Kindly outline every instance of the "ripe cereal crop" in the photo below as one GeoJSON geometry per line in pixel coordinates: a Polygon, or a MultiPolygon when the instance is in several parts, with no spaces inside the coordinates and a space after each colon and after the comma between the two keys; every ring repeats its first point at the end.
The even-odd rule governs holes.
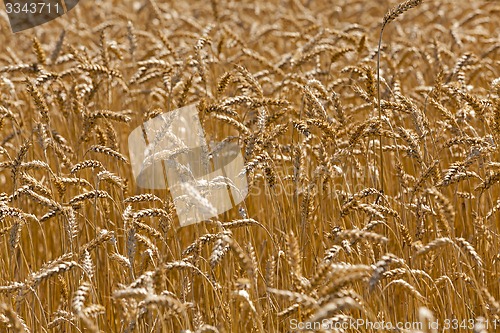
{"type": "MultiPolygon", "coordinates": [[[[398,332],[495,332],[500,323],[500,76],[499,1],[416,0],[246,1],[82,0],[73,10],[49,23],[13,34],[6,13],[1,8],[0,67],[0,332],[380,332],[374,323],[414,323],[398,332]],[[131,131],[159,115],[194,103],[206,137],[215,152],[232,143],[241,147],[249,195],[232,209],[203,222],[181,227],[170,190],[141,188],[134,177],[128,139],[131,131]]],[[[150,164],[168,154],[153,154],[150,164]]],[[[208,205],[200,195],[198,205],[208,205]]],[[[221,186],[215,180],[206,186],[221,186]]],[[[187,148],[169,154],[183,154],[187,148]]]]}

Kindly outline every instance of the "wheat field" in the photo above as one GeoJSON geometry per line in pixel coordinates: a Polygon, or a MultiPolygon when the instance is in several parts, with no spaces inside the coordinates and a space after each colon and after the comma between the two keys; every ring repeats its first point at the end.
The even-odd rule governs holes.
{"type": "Polygon", "coordinates": [[[242,1],[84,0],[65,16],[35,28],[12,35],[3,7],[1,12],[0,63],[0,332],[469,332],[495,332],[500,326],[500,52],[499,1],[409,0],[403,3],[392,0],[242,1]],[[169,190],[145,190],[136,185],[130,162],[128,135],[135,128],[158,115],[192,103],[197,106],[207,140],[240,145],[250,192],[243,203],[209,221],[181,228],[169,190]]]}

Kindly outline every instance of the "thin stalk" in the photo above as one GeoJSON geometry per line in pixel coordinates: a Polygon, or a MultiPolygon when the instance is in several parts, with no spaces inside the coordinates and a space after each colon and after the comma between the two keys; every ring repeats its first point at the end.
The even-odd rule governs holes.
{"type": "MultiPolygon", "coordinates": [[[[385,20],[381,28],[378,44],[377,57],[377,103],[379,120],[382,125],[381,97],[380,94],[380,52],[382,40],[383,33],[385,26],[385,20]]],[[[380,186],[379,190],[383,195],[384,191],[384,172],[383,149],[383,141],[382,143],[383,137],[380,133],[379,142],[380,166],[380,186]]]]}

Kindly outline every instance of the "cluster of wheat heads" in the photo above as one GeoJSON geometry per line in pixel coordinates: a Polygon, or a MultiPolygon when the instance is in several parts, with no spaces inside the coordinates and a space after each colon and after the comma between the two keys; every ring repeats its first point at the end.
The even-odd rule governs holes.
{"type": "MultiPolygon", "coordinates": [[[[494,1],[408,1],[399,6],[397,1],[184,1],[105,1],[82,1],[70,14],[33,30],[13,35],[3,32],[0,41],[0,330],[16,332],[284,332],[292,330],[291,321],[343,323],[358,319],[374,322],[405,322],[483,319],[491,325],[475,325],[475,332],[494,331],[492,321],[500,317],[499,259],[500,90],[498,22],[500,5],[494,1]],[[174,205],[167,191],[145,191],[135,185],[128,159],[127,138],[131,130],[157,115],[196,102],[208,140],[242,145],[250,188],[245,203],[208,222],[179,228],[174,205]],[[380,54],[380,80],[377,80],[377,53],[381,22],[385,22],[380,54]]],[[[7,18],[2,12],[1,31],[9,31],[7,18]]],[[[346,332],[373,332],[377,330],[361,327],[346,332]]]]}

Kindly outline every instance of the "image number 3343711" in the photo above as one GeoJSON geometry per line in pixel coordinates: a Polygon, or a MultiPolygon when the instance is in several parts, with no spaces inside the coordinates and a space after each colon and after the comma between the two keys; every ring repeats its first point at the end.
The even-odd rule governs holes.
{"type": "Polygon", "coordinates": [[[79,0],[4,0],[5,9],[9,19],[11,28],[14,33],[35,27],[48,22],[63,15],[72,9],[78,4],[79,0]]]}

